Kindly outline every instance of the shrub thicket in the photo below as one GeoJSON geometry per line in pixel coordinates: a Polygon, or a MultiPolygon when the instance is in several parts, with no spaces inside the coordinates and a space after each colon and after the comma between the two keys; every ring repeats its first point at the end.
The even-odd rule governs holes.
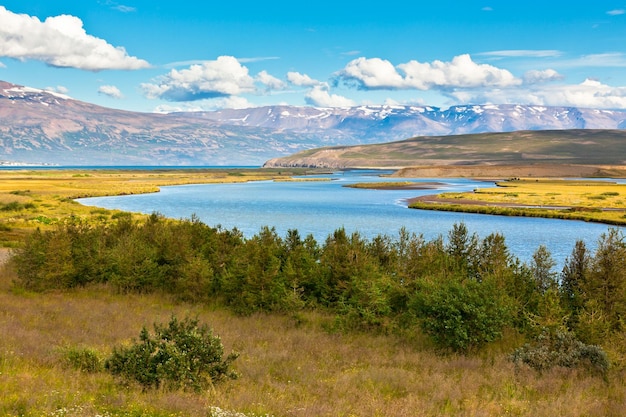
{"type": "Polygon", "coordinates": [[[33,233],[13,257],[18,276],[18,284],[37,291],[105,283],[122,292],[163,292],[187,301],[225,304],[241,315],[257,312],[296,312],[302,309],[318,308],[335,315],[338,328],[385,332],[426,331],[438,347],[458,351],[471,351],[500,338],[507,327],[534,338],[541,326],[563,326],[584,343],[597,344],[623,331],[623,318],[626,314],[626,249],[621,233],[612,229],[601,238],[595,255],[590,253],[578,242],[561,275],[552,271],[554,263],[546,248],[539,247],[530,265],[522,263],[509,252],[503,235],[492,234],[482,239],[469,233],[463,224],[456,224],[447,236],[427,241],[420,235],[401,229],[396,237],[380,236],[370,239],[338,229],[320,244],[310,235],[302,238],[296,230],[290,230],[284,238],[267,226],[252,238],[244,238],[240,231],[209,227],[195,218],[173,221],[154,213],[146,222],[136,223],[130,215],[118,215],[111,222],[88,225],[74,219],[57,225],[54,230],[33,233]]]}

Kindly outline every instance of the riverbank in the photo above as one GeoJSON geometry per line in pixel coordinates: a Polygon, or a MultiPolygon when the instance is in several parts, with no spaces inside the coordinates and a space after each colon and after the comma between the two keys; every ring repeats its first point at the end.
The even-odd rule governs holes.
{"type": "Polygon", "coordinates": [[[479,165],[429,165],[399,168],[392,176],[403,178],[468,178],[502,180],[519,177],[536,178],[626,178],[626,166],[620,165],[591,165],[569,164],[526,164],[496,165],[483,164],[479,165]]]}
{"type": "MultiPolygon", "coordinates": [[[[49,228],[69,217],[76,217],[89,221],[98,222],[119,214],[119,210],[110,210],[84,206],[73,200],[85,197],[108,196],[152,193],[158,192],[161,186],[216,183],[235,183],[266,180],[282,181],[291,179],[295,176],[324,173],[329,171],[306,169],[215,168],[173,169],[107,169],[29,169],[19,170],[0,170],[0,247],[18,247],[27,235],[38,228],[43,229],[49,228]]],[[[144,217],[139,214],[134,214],[138,218],[144,217]]]]}
{"type": "Polygon", "coordinates": [[[408,201],[408,208],[513,216],[539,217],[591,221],[614,225],[626,225],[626,185],[608,181],[540,179],[518,179],[496,182],[497,188],[477,189],[472,192],[458,193],[449,193],[421,196],[408,201]]]}

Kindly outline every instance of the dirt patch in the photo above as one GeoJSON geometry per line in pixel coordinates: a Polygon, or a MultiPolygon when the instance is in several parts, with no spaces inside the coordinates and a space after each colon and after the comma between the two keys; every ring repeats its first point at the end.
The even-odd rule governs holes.
{"type": "Polygon", "coordinates": [[[7,262],[9,259],[11,255],[10,249],[6,248],[0,248],[0,266],[7,262]]]}

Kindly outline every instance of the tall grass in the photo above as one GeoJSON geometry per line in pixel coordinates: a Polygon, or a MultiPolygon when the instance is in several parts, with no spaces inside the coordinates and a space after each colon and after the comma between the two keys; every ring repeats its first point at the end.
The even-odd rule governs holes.
{"type": "Polygon", "coordinates": [[[619,416],[626,407],[626,389],[623,372],[611,374],[608,381],[573,370],[555,369],[540,375],[526,368],[517,368],[506,358],[511,346],[494,345],[480,357],[435,354],[422,334],[394,336],[331,333],[323,330],[330,317],[311,312],[300,313],[297,317],[259,314],[244,317],[236,316],[222,309],[174,302],[161,295],[118,295],[106,287],[40,294],[12,290],[13,273],[5,268],[0,277],[0,416],[209,416],[214,407],[251,416],[438,416],[442,415],[593,416],[619,416]],[[67,366],[64,356],[68,348],[88,348],[107,356],[115,345],[126,343],[137,337],[141,326],[167,322],[171,315],[197,317],[221,337],[226,351],[235,350],[242,354],[234,365],[241,377],[201,394],[158,391],[142,391],[139,387],[123,385],[107,373],[89,373],[67,366]]]}

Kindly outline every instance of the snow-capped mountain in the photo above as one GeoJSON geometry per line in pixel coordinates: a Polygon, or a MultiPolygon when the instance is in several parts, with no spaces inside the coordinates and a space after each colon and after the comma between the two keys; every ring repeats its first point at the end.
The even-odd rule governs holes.
{"type": "Polygon", "coordinates": [[[398,106],[363,106],[347,108],[327,108],[276,106],[208,112],[159,114],[122,111],[89,104],[53,92],[0,82],[0,163],[32,163],[70,165],[260,165],[268,159],[289,155],[302,150],[335,145],[351,145],[386,142],[422,136],[526,130],[595,129],[621,129],[626,127],[626,112],[562,107],[511,105],[456,106],[444,110],[432,107],[398,106]]]}

